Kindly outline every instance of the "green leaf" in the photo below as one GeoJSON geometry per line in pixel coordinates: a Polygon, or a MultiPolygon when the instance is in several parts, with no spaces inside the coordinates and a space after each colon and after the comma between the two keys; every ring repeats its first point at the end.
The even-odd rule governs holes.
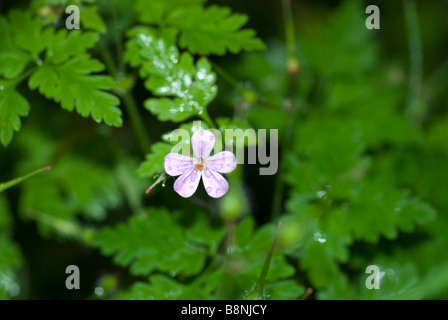
{"type": "Polygon", "coordinates": [[[83,27],[97,31],[101,33],[105,33],[107,30],[106,26],[102,18],[98,12],[98,6],[94,5],[86,7],[85,7],[81,10],[80,15],[80,20],[83,27]]]}
{"type": "Polygon", "coordinates": [[[12,233],[12,220],[11,213],[8,206],[7,201],[3,194],[0,194],[0,300],[12,298],[20,293],[20,287],[16,275],[14,271],[21,265],[22,259],[19,248],[11,239],[10,237],[12,233]]]}
{"type": "Polygon", "coordinates": [[[75,57],[84,53],[87,49],[92,47],[95,45],[99,38],[98,34],[91,32],[82,32],[78,30],[73,30],[69,31],[65,29],[60,29],[54,36],[51,40],[48,46],[46,53],[46,61],[55,64],[59,64],[66,61],[71,57],[75,57]]]}
{"type": "Polygon", "coordinates": [[[269,299],[276,300],[290,300],[298,298],[305,293],[305,288],[293,280],[282,280],[276,282],[270,283],[266,285],[266,294],[269,299]]]}
{"type": "Polygon", "coordinates": [[[194,6],[199,5],[205,2],[207,0],[154,0],[150,1],[144,0],[137,0],[135,3],[135,8],[138,13],[138,17],[140,22],[148,23],[152,24],[154,23],[158,24],[162,24],[166,19],[167,14],[174,9],[180,8],[184,8],[190,6],[194,6]]]}
{"type": "Polygon", "coordinates": [[[139,176],[144,177],[152,177],[159,174],[164,173],[164,159],[167,154],[170,153],[173,146],[169,144],[161,142],[156,142],[151,147],[151,152],[147,154],[145,161],[143,161],[137,171],[139,176]]]}
{"type": "MultiPolygon", "coordinates": [[[[274,224],[267,224],[254,231],[254,222],[252,218],[246,218],[237,226],[235,238],[236,243],[230,245],[227,249],[228,261],[230,270],[223,274],[221,281],[217,284],[224,287],[220,291],[219,299],[224,299],[236,295],[245,299],[255,286],[259,278],[263,268],[264,262],[274,240],[276,227],[274,224]]],[[[290,265],[280,251],[275,250],[271,259],[269,268],[266,277],[266,282],[272,284],[293,276],[295,272],[294,267],[290,265]]],[[[266,291],[267,294],[272,291],[266,291]]]]}
{"type": "Polygon", "coordinates": [[[20,287],[18,283],[17,278],[14,272],[14,269],[21,265],[22,260],[18,246],[14,243],[6,236],[4,234],[0,234],[0,298],[1,300],[16,296],[20,293],[20,287]]]}
{"type": "Polygon", "coordinates": [[[21,122],[20,117],[27,116],[30,108],[28,101],[15,90],[14,84],[8,81],[0,80],[0,140],[3,145],[6,146],[11,142],[14,131],[19,131],[21,127],[21,122]]]}
{"type": "Polygon", "coordinates": [[[216,254],[221,240],[225,234],[225,229],[218,229],[214,228],[209,224],[208,217],[204,215],[200,215],[197,219],[192,227],[188,229],[187,234],[188,238],[198,242],[204,244],[209,247],[212,254],[216,254]]]}
{"type": "MultiPolygon", "coordinates": [[[[130,266],[131,273],[135,275],[148,275],[156,270],[169,273],[180,274],[187,276],[196,274],[203,268],[207,255],[207,251],[203,245],[197,246],[188,236],[184,228],[174,220],[173,215],[165,209],[148,208],[145,216],[139,217],[133,216],[125,223],[119,223],[116,227],[105,227],[95,235],[95,243],[104,255],[114,255],[114,262],[122,266],[130,266]]],[[[196,237],[194,240],[201,240],[196,237]]]]}
{"type": "Polygon", "coordinates": [[[196,115],[203,115],[208,104],[216,97],[217,88],[214,84],[216,79],[215,75],[211,70],[211,66],[207,58],[200,58],[194,66],[193,56],[187,53],[180,55],[177,48],[164,38],[157,38],[153,30],[146,28],[136,28],[129,34],[134,37],[128,41],[125,58],[133,67],[140,66],[140,76],[145,77],[150,76],[145,82],[145,87],[155,95],[164,98],[151,98],[145,101],[145,107],[153,113],[157,115],[159,120],[164,121],[170,120],[176,122],[180,122],[196,115]],[[175,98],[167,98],[169,96],[175,98]]]}
{"type": "Polygon", "coordinates": [[[234,13],[233,15],[230,8],[226,7],[220,7],[214,5],[204,9],[200,6],[193,6],[171,11],[167,18],[167,23],[175,28],[180,30],[180,46],[187,49],[191,52],[206,55],[212,54],[223,55],[228,51],[232,53],[238,53],[243,50],[247,51],[260,50],[265,49],[265,45],[260,39],[255,37],[255,31],[251,29],[240,29],[248,20],[247,15],[234,13]]]}
{"type": "Polygon", "coordinates": [[[41,53],[47,45],[50,38],[52,38],[53,30],[52,28],[47,28],[42,31],[42,20],[38,17],[31,17],[31,14],[27,12],[16,10],[11,10],[8,15],[14,41],[17,46],[31,53],[34,58],[38,58],[39,53],[41,53]]]}
{"type": "Polygon", "coordinates": [[[89,161],[85,159],[74,156],[66,156],[56,163],[48,174],[28,180],[23,185],[23,193],[21,201],[22,210],[25,214],[29,213],[42,213],[50,216],[67,220],[72,220],[77,214],[81,214],[86,218],[90,220],[101,220],[106,217],[108,209],[117,207],[121,201],[121,197],[117,183],[106,168],[89,161]]]}
{"type": "Polygon", "coordinates": [[[303,34],[301,41],[301,50],[306,57],[308,65],[322,76],[337,77],[357,76],[374,67],[375,63],[377,47],[376,49],[376,43],[370,39],[373,35],[366,27],[360,28],[359,25],[365,25],[365,9],[361,3],[356,1],[345,1],[337,9],[335,13],[325,20],[321,25],[316,27],[314,21],[304,19],[303,23],[307,23],[313,27],[303,34]]]}
{"type": "Polygon", "coordinates": [[[0,65],[0,75],[2,75],[6,78],[14,78],[22,72],[29,61],[29,56],[15,46],[12,41],[11,37],[10,28],[6,20],[2,17],[0,17],[0,39],[3,39],[0,43],[0,61],[3,61],[0,65]]]}
{"type": "Polygon", "coordinates": [[[395,239],[397,236],[398,229],[407,232],[412,232],[416,224],[422,224],[435,218],[436,214],[434,209],[429,205],[409,196],[409,192],[388,187],[380,181],[367,180],[356,193],[354,196],[353,203],[348,210],[348,216],[353,234],[357,239],[361,239],[370,242],[377,242],[380,235],[390,239],[395,239]]]}
{"type": "Polygon", "coordinates": [[[186,286],[179,283],[178,282],[163,275],[155,275],[150,278],[149,283],[138,282],[134,283],[129,291],[120,294],[114,297],[114,299],[123,300],[170,300],[191,299],[191,297],[184,297],[184,291],[186,286]]]}
{"type": "Polygon", "coordinates": [[[81,54],[75,58],[66,62],[59,66],[55,66],[46,64],[38,69],[29,80],[29,86],[32,90],[38,88],[39,92],[61,104],[64,109],[71,111],[75,110],[84,117],[90,116],[97,122],[103,121],[109,125],[118,127],[122,125],[121,111],[117,106],[119,103],[119,99],[111,93],[104,91],[115,87],[116,83],[111,77],[107,76],[89,74],[93,72],[103,71],[104,67],[99,61],[91,58],[86,54],[81,54]]]}

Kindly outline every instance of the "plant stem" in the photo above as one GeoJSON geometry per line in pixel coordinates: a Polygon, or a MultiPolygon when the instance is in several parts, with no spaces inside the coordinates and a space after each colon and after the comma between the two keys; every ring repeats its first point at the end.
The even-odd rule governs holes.
{"type": "Polygon", "coordinates": [[[25,175],[0,184],[0,192],[1,192],[33,176],[41,172],[50,170],[51,169],[50,166],[45,166],[47,167],[42,168],[30,173],[25,175]]]}
{"type": "Polygon", "coordinates": [[[284,25],[286,42],[288,53],[288,68],[292,67],[291,63],[295,62],[295,66],[298,67],[298,64],[296,50],[295,35],[294,28],[294,24],[291,5],[291,0],[282,0],[282,8],[284,21],[284,25]]]}
{"type": "MultiPolygon", "coordinates": [[[[287,112],[290,113],[287,123],[285,133],[282,138],[282,142],[281,144],[283,148],[291,141],[293,133],[296,112],[295,93],[296,95],[297,80],[300,69],[299,61],[297,57],[295,40],[294,23],[292,14],[291,1],[289,0],[282,0],[282,6],[283,10],[285,35],[288,52],[288,58],[286,68],[289,76],[290,82],[288,102],[285,107],[287,112]]],[[[273,219],[277,218],[282,210],[282,206],[284,190],[284,184],[282,180],[282,175],[285,168],[284,161],[281,161],[279,167],[279,172],[274,185],[274,192],[272,209],[271,214],[271,218],[273,219]]],[[[283,149],[281,153],[285,153],[283,149]]]]}
{"type": "Polygon", "coordinates": [[[140,115],[134,98],[131,92],[127,91],[123,97],[123,101],[133,129],[134,133],[137,138],[140,148],[143,154],[146,154],[149,150],[150,142],[149,137],[146,131],[140,115]]]}
{"type": "Polygon", "coordinates": [[[273,242],[265,259],[262,270],[261,272],[255,288],[249,298],[251,300],[262,300],[264,299],[264,295],[263,293],[266,281],[267,275],[276,244],[280,228],[281,228],[282,223],[280,222],[277,227],[273,242]]]}
{"type": "MultiPolygon", "coordinates": [[[[150,142],[149,137],[146,131],[140,115],[138,109],[137,105],[131,91],[132,89],[130,88],[122,94],[122,99],[131,123],[132,128],[135,136],[136,136],[140,149],[144,155],[149,151],[150,142]]],[[[99,46],[100,53],[107,68],[112,77],[116,79],[120,76],[119,75],[111,54],[104,45],[105,44],[100,43],[99,46]]]]}
{"type": "Polygon", "coordinates": [[[205,109],[204,109],[202,114],[201,117],[204,121],[206,121],[210,128],[213,128],[218,129],[217,126],[210,117],[207,110],[205,109]]]}
{"type": "Polygon", "coordinates": [[[409,85],[407,101],[407,113],[409,118],[414,125],[419,126],[421,125],[422,118],[424,110],[421,110],[419,101],[422,83],[423,56],[419,28],[417,10],[415,0],[404,0],[404,10],[406,22],[406,27],[408,35],[410,59],[409,81],[409,85]]]}

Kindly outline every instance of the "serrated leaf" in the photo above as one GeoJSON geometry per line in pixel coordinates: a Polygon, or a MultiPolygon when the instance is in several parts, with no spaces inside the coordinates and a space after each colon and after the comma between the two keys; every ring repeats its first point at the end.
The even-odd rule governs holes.
{"type": "Polygon", "coordinates": [[[12,139],[14,131],[20,131],[21,123],[20,117],[27,116],[30,108],[28,101],[16,91],[14,85],[8,81],[0,80],[0,137],[1,143],[6,147],[12,139]]]}
{"type": "Polygon", "coordinates": [[[138,13],[139,22],[150,23],[150,24],[155,23],[160,24],[164,22],[168,13],[172,10],[176,8],[186,8],[184,7],[199,5],[205,2],[207,0],[154,0],[150,1],[142,0],[137,0],[135,3],[135,8],[138,13]]]}
{"type": "Polygon", "coordinates": [[[21,209],[25,216],[28,212],[35,213],[42,213],[50,216],[67,220],[71,220],[79,214],[90,220],[102,220],[106,217],[108,209],[116,207],[120,204],[121,200],[117,183],[106,168],[84,159],[73,156],[69,156],[61,159],[52,169],[48,174],[28,180],[23,183],[23,192],[21,202],[21,209]]]}
{"type": "Polygon", "coordinates": [[[23,71],[29,60],[29,56],[15,46],[12,41],[10,28],[6,20],[2,17],[0,17],[0,39],[3,39],[0,43],[0,61],[3,61],[0,65],[0,75],[2,75],[6,78],[14,78],[23,71]]]}
{"type": "Polygon", "coordinates": [[[186,275],[193,275],[199,272],[204,265],[207,253],[202,247],[194,246],[187,236],[184,228],[178,223],[174,219],[171,213],[164,209],[149,208],[144,217],[132,217],[125,223],[120,223],[113,228],[107,227],[103,229],[95,235],[95,243],[105,255],[114,255],[114,262],[123,266],[130,266],[131,273],[137,275],[148,275],[156,270],[164,272],[186,275]]]}
{"type": "Polygon", "coordinates": [[[187,53],[180,55],[177,48],[162,38],[158,38],[153,30],[146,28],[137,28],[129,34],[134,37],[127,43],[126,60],[134,66],[140,66],[140,76],[149,78],[145,81],[145,85],[154,95],[165,97],[160,99],[152,98],[145,101],[145,107],[158,116],[159,120],[164,121],[168,120],[179,122],[196,115],[202,115],[206,107],[216,97],[217,89],[215,83],[216,76],[211,70],[211,66],[206,58],[200,58],[194,66],[193,56],[187,53]],[[170,96],[175,98],[164,98],[170,96]]]}
{"type": "Polygon", "coordinates": [[[173,146],[169,144],[161,142],[157,142],[151,146],[151,152],[147,154],[146,159],[140,165],[138,171],[138,175],[142,177],[153,177],[154,175],[158,175],[164,172],[164,159],[167,154],[170,153],[173,146]]]}
{"type": "Polygon", "coordinates": [[[14,43],[19,47],[30,52],[36,59],[38,55],[44,49],[52,37],[53,29],[49,28],[42,30],[42,20],[38,17],[32,17],[30,13],[18,10],[11,10],[8,15],[11,29],[13,35],[14,43]]]}
{"type": "Polygon", "coordinates": [[[84,7],[80,13],[80,20],[83,27],[90,29],[92,29],[101,33],[105,33],[107,30],[106,26],[102,18],[98,12],[98,6],[94,5],[90,6],[84,7]]]}
{"type": "Polygon", "coordinates": [[[399,230],[407,232],[411,232],[416,224],[422,224],[435,218],[436,214],[434,210],[429,205],[409,196],[408,192],[392,188],[388,188],[381,182],[377,181],[367,180],[361,187],[354,197],[353,203],[348,210],[350,225],[355,237],[370,242],[376,242],[381,235],[389,239],[396,239],[399,230]]]}
{"type": "Polygon", "coordinates": [[[104,67],[99,61],[91,58],[86,54],[82,54],[60,65],[56,66],[47,64],[39,68],[32,76],[29,80],[29,86],[32,90],[38,88],[39,92],[61,104],[62,108],[71,111],[75,110],[84,117],[90,116],[98,122],[104,121],[107,125],[118,126],[122,125],[121,111],[117,106],[120,100],[112,94],[105,91],[114,88],[116,85],[113,79],[108,76],[89,74],[93,72],[103,71],[104,67]]]}
{"type": "Polygon", "coordinates": [[[49,44],[47,49],[46,56],[47,61],[52,63],[57,64],[64,62],[71,57],[75,57],[82,54],[89,48],[95,45],[99,38],[98,34],[91,32],[82,32],[78,30],[73,30],[69,31],[65,29],[60,29],[54,36],[51,40],[49,44]]]}
{"type": "Polygon", "coordinates": [[[231,9],[227,7],[220,7],[215,5],[205,8],[198,6],[193,6],[171,11],[167,18],[167,23],[181,31],[180,41],[180,46],[187,49],[191,52],[206,55],[212,54],[223,55],[228,51],[232,53],[238,53],[243,50],[247,51],[260,50],[265,49],[265,45],[260,39],[255,37],[255,31],[251,29],[240,29],[248,20],[247,15],[235,13],[231,14],[231,9]]]}

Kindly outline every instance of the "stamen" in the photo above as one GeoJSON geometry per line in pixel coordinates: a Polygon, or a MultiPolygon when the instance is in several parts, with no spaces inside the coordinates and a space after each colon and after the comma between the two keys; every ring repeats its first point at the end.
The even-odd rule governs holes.
{"type": "Polygon", "coordinates": [[[203,163],[202,165],[202,160],[201,162],[195,165],[197,171],[198,169],[199,171],[203,169],[204,167],[203,163]]]}

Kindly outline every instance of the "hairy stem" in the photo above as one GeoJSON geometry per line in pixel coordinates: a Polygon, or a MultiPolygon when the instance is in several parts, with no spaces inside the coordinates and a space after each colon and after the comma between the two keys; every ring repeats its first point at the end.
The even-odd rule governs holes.
{"type": "MultiPolygon", "coordinates": [[[[145,154],[149,151],[150,143],[149,136],[145,128],[140,114],[136,103],[131,91],[133,89],[129,88],[122,96],[122,100],[125,107],[135,136],[137,140],[139,146],[142,153],[145,154]]],[[[99,46],[100,53],[107,68],[112,77],[116,79],[119,77],[114,61],[110,53],[104,45],[105,44],[100,43],[99,46]]]]}
{"type": "Polygon", "coordinates": [[[25,175],[11,180],[6,182],[0,183],[0,192],[1,192],[33,176],[41,172],[50,170],[51,169],[50,166],[49,166],[42,168],[30,173],[25,175]]]}

